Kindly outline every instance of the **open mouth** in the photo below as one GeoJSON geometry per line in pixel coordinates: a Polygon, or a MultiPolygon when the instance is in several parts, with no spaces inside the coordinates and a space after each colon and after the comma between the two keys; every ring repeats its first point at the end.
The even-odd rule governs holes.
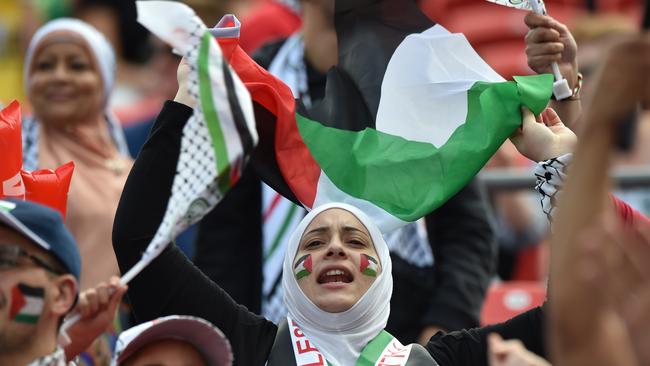
{"type": "Polygon", "coordinates": [[[318,284],[334,283],[348,283],[352,282],[353,278],[352,274],[345,269],[341,268],[331,269],[322,272],[317,279],[318,284]]]}

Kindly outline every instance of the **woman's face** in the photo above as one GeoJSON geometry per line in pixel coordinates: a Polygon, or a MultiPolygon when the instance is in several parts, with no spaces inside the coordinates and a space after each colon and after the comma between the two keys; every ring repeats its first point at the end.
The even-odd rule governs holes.
{"type": "Polygon", "coordinates": [[[104,101],[102,78],[85,42],[80,36],[66,32],[55,32],[45,37],[38,48],[30,66],[28,79],[29,95],[36,116],[45,124],[62,126],[82,122],[86,122],[102,113],[104,101]]]}
{"type": "Polygon", "coordinates": [[[306,229],[300,241],[299,248],[293,263],[294,274],[300,287],[306,296],[319,308],[330,313],[338,313],[350,309],[365,294],[381,271],[379,259],[369,232],[363,224],[351,213],[343,209],[333,208],[324,211],[317,215],[306,229]]]}

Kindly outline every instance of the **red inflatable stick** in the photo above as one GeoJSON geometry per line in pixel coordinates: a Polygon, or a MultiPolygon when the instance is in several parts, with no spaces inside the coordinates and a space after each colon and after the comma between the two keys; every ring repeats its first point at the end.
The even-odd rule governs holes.
{"type": "Polygon", "coordinates": [[[20,104],[16,101],[13,102],[0,111],[0,197],[12,197],[24,199],[25,194],[25,190],[21,176],[20,171],[22,167],[22,149],[20,104]]]}
{"type": "Polygon", "coordinates": [[[54,170],[48,169],[37,170],[33,172],[21,171],[21,174],[25,189],[25,199],[45,205],[60,212],[65,220],[66,214],[67,201],[69,188],[75,164],[71,161],[54,170]]]}

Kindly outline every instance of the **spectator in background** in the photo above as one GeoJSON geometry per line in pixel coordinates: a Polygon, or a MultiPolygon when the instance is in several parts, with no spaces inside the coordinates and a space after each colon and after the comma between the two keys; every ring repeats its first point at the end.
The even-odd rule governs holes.
{"type": "Polygon", "coordinates": [[[84,289],[119,273],[110,241],[112,221],[122,188],[132,162],[127,156],[126,146],[120,125],[106,110],[114,80],[115,65],[113,52],[109,43],[97,30],[82,21],[62,18],[49,22],[34,35],[26,56],[24,73],[26,89],[34,110],[34,117],[23,122],[23,160],[25,169],[32,170],[42,167],[57,167],[71,160],[75,162],[75,172],[69,193],[67,225],[78,243],[83,260],[81,289],[84,289]]]}
{"type": "Polygon", "coordinates": [[[107,38],[115,51],[117,68],[114,87],[109,105],[122,123],[127,125],[132,122],[152,117],[159,109],[162,103],[161,97],[157,95],[157,79],[148,64],[153,53],[153,49],[148,31],[137,23],[137,12],[134,0],[81,0],[76,2],[74,9],[74,16],[93,26],[107,38]]]}
{"type": "Polygon", "coordinates": [[[240,45],[246,53],[253,54],[260,47],[264,45],[280,39],[285,39],[293,34],[300,29],[302,21],[301,18],[300,0],[260,0],[256,5],[251,8],[249,13],[244,17],[242,17],[242,27],[240,41],[240,45]]]}
{"type": "Polygon", "coordinates": [[[57,334],[64,316],[72,309],[77,297],[81,266],[79,253],[75,241],[64,225],[61,215],[52,209],[31,202],[9,199],[0,201],[0,365],[28,365],[32,366],[51,365],[61,366],[66,364],[63,350],[57,346],[57,334]]]}
{"type": "Polygon", "coordinates": [[[182,365],[205,366],[231,366],[233,360],[231,347],[229,342],[221,331],[213,325],[205,320],[196,317],[172,315],[156,319],[139,325],[125,331],[119,336],[117,349],[112,362],[112,366],[141,366],[152,365],[169,366],[182,365]]]}

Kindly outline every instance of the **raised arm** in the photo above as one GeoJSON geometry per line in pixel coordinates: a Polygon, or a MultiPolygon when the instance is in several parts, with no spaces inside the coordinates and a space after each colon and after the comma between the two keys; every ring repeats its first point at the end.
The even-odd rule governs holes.
{"type": "MultiPolygon", "coordinates": [[[[129,283],[128,296],[133,307],[137,320],[141,322],[172,314],[194,315],[208,320],[221,329],[231,342],[235,356],[239,365],[263,365],[268,351],[274,340],[276,329],[275,325],[251,313],[244,307],[237,304],[220,288],[212,282],[198,269],[193,265],[175,245],[171,244],[154,261],[129,283]],[[251,348],[261,351],[250,352],[251,348]]],[[[113,233],[113,242],[120,269],[124,273],[136,263],[154,235],[163,217],[169,197],[178,160],[183,126],[192,114],[192,109],[183,103],[168,101],[164,106],[128,177],[116,214],[113,233]]],[[[176,100],[191,104],[191,99],[180,89],[176,100]]]]}
{"type": "Polygon", "coordinates": [[[579,283],[575,265],[585,253],[579,244],[585,232],[598,223],[603,215],[612,215],[608,195],[610,184],[607,176],[620,123],[635,107],[637,103],[650,101],[650,84],[647,76],[650,72],[650,41],[645,37],[637,37],[628,40],[611,49],[600,73],[594,84],[594,94],[591,108],[585,113],[583,130],[564,189],[555,219],[555,234],[551,243],[551,275],[550,298],[553,314],[551,325],[555,359],[558,364],[573,365],[585,364],[622,365],[633,365],[628,357],[625,336],[618,327],[616,318],[603,311],[602,305],[594,295],[593,290],[579,283]]]}

